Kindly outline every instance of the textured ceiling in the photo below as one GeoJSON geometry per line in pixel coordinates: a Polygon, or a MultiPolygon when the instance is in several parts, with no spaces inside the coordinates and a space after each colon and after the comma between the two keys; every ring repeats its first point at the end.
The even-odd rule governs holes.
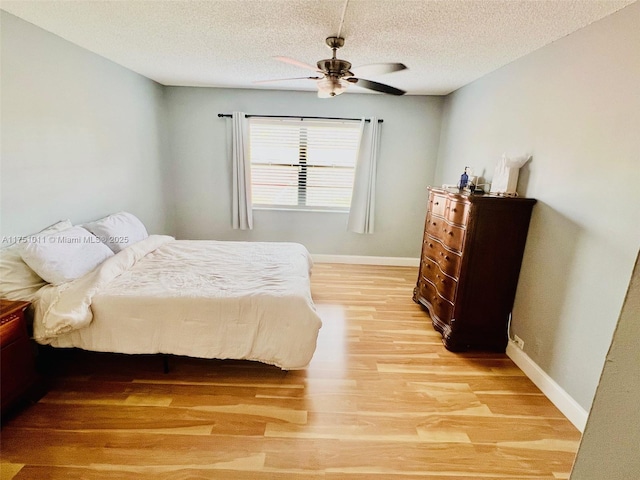
{"type": "MultiPolygon", "coordinates": [[[[306,76],[313,72],[275,61],[272,56],[287,56],[309,64],[331,55],[323,41],[340,30],[345,0],[90,1],[86,0],[66,1],[54,0],[24,1],[1,0],[0,8],[164,85],[315,90],[315,83],[309,80],[280,82],[258,85],[251,83],[258,80],[306,76]]],[[[411,94],[446,94],[514,60],[575,31],[630,4],[632,0],[349,0],[341,32],[346,41],[338,56],[358,66],[377,62],[403,62],[409,70],[370,78],[406,90],[411,94]]],[[[350,91],[365,92],[355,85],[350,91]]]]}

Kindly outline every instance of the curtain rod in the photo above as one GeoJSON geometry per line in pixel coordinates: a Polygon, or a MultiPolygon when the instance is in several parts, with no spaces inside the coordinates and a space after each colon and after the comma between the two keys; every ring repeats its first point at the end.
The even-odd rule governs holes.
{"type": "MultiPolygon", "coordinates": [[[[336,120],[359,121],[362,119],[358,118],[347,118],[333,117],[311,116],[297,116],[275,115],[257,115],[245,114],[246,118],[254,117],[265,118],[298,118],[303,120],[306,119],[319,119],[336,120]]],[[[219,118],[226,117],[230,118],[233,115],[229,114],[218,113],[219,118]]],[[[385,120],[381,119],[378,119],[378,123],[381,123],[385,120]]],[[[370,119],[364,119],[367,123],[371,121],[370,119]]]]}

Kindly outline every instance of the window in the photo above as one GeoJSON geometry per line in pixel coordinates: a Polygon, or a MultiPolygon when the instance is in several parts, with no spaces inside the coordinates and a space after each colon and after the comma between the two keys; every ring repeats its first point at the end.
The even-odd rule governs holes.
{"type": "Polygon", "coordinates": [[[253,206],[267,208],[289,208],[315,210],[349,211],[354,180],[355,168],[361,129],[360,122],[356,121],[301,119],[281,119],[250,117],[249,122],[249,133],[253,206]]]}

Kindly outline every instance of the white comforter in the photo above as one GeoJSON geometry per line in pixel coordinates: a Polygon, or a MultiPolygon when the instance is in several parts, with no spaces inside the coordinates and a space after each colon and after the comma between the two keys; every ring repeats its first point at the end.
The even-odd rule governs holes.
{"type": "Polygon", "coordinates": [[[172,237],[153,235],[120,252],[80,279],[57,287],[47,285],[39,292],[34,321],[34,337],[39,343],[62,347],[77,347],[89,350],[125,353],[163,353],[207,358],[256,360],[286,369],[304,368],[314,353],[321,321],[311,299],[309,278],[311,262],[308,252],[302,245],[291,243],[192,241],[176,241],[172,237]]]}

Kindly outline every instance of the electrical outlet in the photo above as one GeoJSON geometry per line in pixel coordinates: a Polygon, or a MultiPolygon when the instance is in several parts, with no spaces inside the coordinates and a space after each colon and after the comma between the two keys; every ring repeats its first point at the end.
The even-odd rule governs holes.
{"type": "Polygon", "coordinates": [[[516,335],[514,335],[514,342],[518,348],[523,349],[524,347],[524,342],[521,338],[516,335]]]}

